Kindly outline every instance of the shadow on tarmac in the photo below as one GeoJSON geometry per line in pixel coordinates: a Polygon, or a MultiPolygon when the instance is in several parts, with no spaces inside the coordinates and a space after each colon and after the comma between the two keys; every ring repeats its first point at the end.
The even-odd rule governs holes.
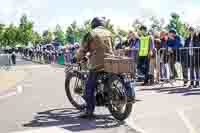
{"type": "Polygon", "coordinates": [[[200,95],[200,90],[199,88],[183,87],[163,87],[162,88],[158,88],[142,89],[138,90],[141,91],[155,91],[158,93],[175,94],[182,94],[182,96],[187,96],[196,95],[200,95]]]}
{"type": "Polygon", "coordinates": [[[59,109],[49,110],[42,112],[38,112],[35,117],[34,115],[34,120],[30,121],[30,122],[23,125],[25,127],[46,127],[57,126],[65,129],[68,130],[77,132],[78,131],[92,130],[100,128],[105,129],[110,128],[114,128],[122,126],[127,128],[128,125],[125,124],[125,122],[121,122],[116,120],[109,115],[97,115],[94,120],[90,120],[78,118],[78,116],[80,112],[74,109],[70,108],[62,108],[64,109],[59,109]]]}

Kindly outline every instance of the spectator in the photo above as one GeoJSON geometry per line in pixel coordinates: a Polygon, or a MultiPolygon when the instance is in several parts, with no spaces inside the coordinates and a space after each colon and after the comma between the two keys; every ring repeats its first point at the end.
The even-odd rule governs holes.
{"type": "Polygon", "coordinates": [[[16,54],[14,50],[13,51],[11,55],[12,64],[15,65],[16,65],[16,54]]]}
{"type": "Polygon", "coordinates": [[[159,78],[159,68],[157,64],[156,63],[157,61],[156,60],[157,50],[158,52],[161,46],[160,35],[160,33],[159,32],[155,32],[154,34],[154,38],[155,50],[152,50],[152,55],[150,55],[150,69],[149,67],[150,71],[149,69],[150,72],[149,72],[152,77],[150,80],[150,83],[153,84],[154,82],[154,70],[156,73],[156,79],[158,82],[159,78]]]}
{"type": "Polygon", "coordinates": [[[197,80],[199,79],[199,57],[198,59],[199,53],[199,49],[195,49],[195,47],[200,47],[200,37],[199,33],[195,32],[195,31],[191,26],[190,30],[189,28],[190,34],[188,38],[186,38],[184,47],[187,48],[192,48],[190,49],[182,50],[181,53],[182,57],[183,57],[181,61],[182,62],[183,74],[184,79],[188,79],[184,81],[184,85],[185,87],[189,78],[188,77],[188,68],[190,68],[190,79],[192,80],[190,86],[195,88],[199,86],[199,82],[196,82],[196,85],[194,85],[195,75],[197,80]]]}
{"type": "Polygon", "coordinates": [[[123,49],[123,47],[122,38],[119,36],[118,35],[115,39],[115,49],[114,47],[115,50],[122,49],[123,49]]]}
{"type": "Polygon", "coordinates": [[[169,70],[167,58],[167,50],[165,49],[167,44],[168,37],[168,33],[165,31],[163,31],[160,33],[161,47],[162,48],[159,53],[160,55],[160,62],[161,60],[160,65],[160,78],[163,79],[169,79],[168,73],[169,75],[169,70]]]}
{"type": "Polygon", "coordinates": [[[178,54],[178,50],[181,46],[182,47],[181,41],[181,37],[178,35],[177,34],[175,29],[171,29],[169,32],[168,39],[166,43],[166,47],[168,48],[168,57],[169,55],[168,61],[170,68],[170,78],[173,79],[178,76],[177,72],[175,68],[175,64],[177,60],[178,61],[180,59],[175,57],[180,54],[178,54]]]}
{"type": "Polygon", "coordinates": [[[136,58],[137,56],[137,52],[138,54],[137,50],[139,49],[139,38],[136,32],[131,32],[133,31],[129,32],[128,40],[125,42],[129,45],[124,49],[126,49],[128,57],[132,57],[136,58]]]}
{"type": "Polygon", "coordinates": [[[138,70],[139,70],[143,73],[145,77],[144,81],[144,85],[147,85],[149,80],[153,78],[153,75],[149,75],[149,57],[152,56],[152,49],[154,49],[154,42],[152,37],[148,35],[147,31],[147,27],[143,26],[142,25],[140,29],[141,33],[141,34],[139,42],[139,55],[138,70]]]}

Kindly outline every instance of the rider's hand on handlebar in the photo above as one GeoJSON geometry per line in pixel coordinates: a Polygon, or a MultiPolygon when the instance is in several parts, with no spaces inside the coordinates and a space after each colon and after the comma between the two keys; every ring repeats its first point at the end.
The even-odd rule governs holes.
{"type": "Polygon", "coordinates": [[[84,56],[81,60],[80,63],[86,63],[88,61],[88,57],[84,56]]]}

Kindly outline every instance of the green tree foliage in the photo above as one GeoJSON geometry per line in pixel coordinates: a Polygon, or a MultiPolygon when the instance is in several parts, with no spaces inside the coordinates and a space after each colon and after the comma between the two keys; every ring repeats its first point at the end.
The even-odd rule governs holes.
{"type": "Polygon", "coordinates": [[[42,42],[43,44],[47,44],[51,43],[51,42],[53,39],[53,33],[48,30],[45,30],[43,33],[42,38],[42,42]]]}
{"type": "Polygon", "coordinates": [[[42,43],[42,39],[41,35],[37,32],[33,32],[32,38],[31,41],[34,46],[38,45],[38,44],[42,43]]]}
{"type": "Polygon", "coordinates": [[[65,43],[65,34],[62,30],[62,29],[60,25],[56,25],[56,28],[54,32],[55,40],[61,44],[64,45],[65,43]]]}
{"type": "Polygon", "coordinates": [[[107,21],[106,19],[105,25],[106,29],[107,29],[114,34],[116,34],[114,29],[114,25],[112,23],[111,25],[111,20],[109,18],[107,21]]]}
{"type": "Polygon", "coordinates": [[[92,30],[91,27],[91,20],[86,20],[84,23],[83,30],[86,34],[87,33],[91,31],[92,30]]]}
{"type": "Polygon", "coordinates": [[[170,22],[167,27],[168,29],[169,30],[173,28],[174,29],[178,32],[177,33],[183,37],[186,37],[188,34],[188,26],[184,23],[182,22],[180,16],[176,13],[172,13],[171,16],[170,22]]]}
{"type": "Polygon", "coordinates": [[[122,29],[118,28],[117,31],[117,35],[124,37],[126,37],[128,34],[128,32],[122,29]]]}
{"type": "Polygon", "coordinates": [[[75,35],[73,30],[71,26],[69,26],[66,31],[66,41],[67,43],[71,43],[71,44],[75,42],[75,35]]]}
{"type": "MultiPolygon", "coordinates": [[[[68,25],[67,30],[63,31],[60,25],[57,25],[54,31],[52,33],[48,30],[44,31],[42,35],[41,35],[37,32],[33,31],[33,28],[34,24],[31,20],[30,21],[26,15],[23,15],[20,20],[20,24],[18,25],[10,24],[8,25],[0,24],[0,46],[7,46],[13,47],[18,44],[26,46],[31,42],[34,46],[40,43],[45,44],[51,43],[52,40],[54,35],[56,41],[61,43],[63,46],[66,42],[69,43],[80,42],[84,35],[90,31],[92,30],[91,27],[91,20],[86,20],[82,26],[78,25],[75,20],[72,24],[68,25]]],[[[185,24],[177,13],[172,13],[171,16],[169,23],[165,28],[169,30],[173,28],[176,29],[177,33],[181,35],[183,37],[187,37],[189,32],[188,33],[189,25],[185,24]]],[[[119,35],[123,37],[127,37],[127,31],[123,30],[124,29],[118,28],[117,28],[115,33],[115,29],[113,24],[112,24],[110,19],[107,19],[105,23],[105,27],[112,32],[114,36],[119,35]]],[[[162,30],[164,26],[164,22],[162,19],[158,19],[158,18],[154,16],[150,18],[151,23],[150,28],[151,31],[158,31],[162,30]]],[[[143,24],[144,26],[144,22],[139,19],[136,19],[133,23],[133,27],[138,34],[141,34],[139,29],[143,24]]]]}
{"type": "Polygon", "coordinates": [[[150,29],[152,32],[159,31],[161,31],[163,29],[164,25],[164,19],[158,19],[157,17],[153,16],[151,17],[150,18],[151,24],[150,29]]]}
{"type": "Polygon", "coordinates": [[[17,27],[12,24],[9,25],[9,26],[5,28],[5,30],[3,34],[3,46],[7,46],[14,47],[17,43],[18,42],[17,37],[19,32],[18,31],[17,27]]]}
{"type": "Polygon", "coordinates": [[[4,34],[5,26],[4,24],[0,24],[0,46],[3,46],[3,38],[4,34]]]}
{"type": "Polygon", "coordinates": [[[74,21],[71,25],[67,27],[66,33],[65,37],[66,35],[66,40],[67,42],[72,44],[76,42],[80,42],[80,41],[82,37],[82,35],[83,29],[82,29],[78,26],[76,21],[74,21]]]}
{"type": "Polygon", "coordinates": [[[133,23],[132,27],[133,27],[136,32],[140,32],[139,28],[143,25],[144,25],[142,21],[138,19],[136,19],[133,23]]]}
{"type": "Polygon", "coordinates": [[[19,32],[18,37],[19,43],[23,44],[24,45],[28,45],[28,43],[32,41],[31,38],[32,40],[33,32],[33,22],[27,19],[29,18],[25,15],[23,15],[20,20],[19,30],[17,31],[19,31],[18,34],[19,32]]]}

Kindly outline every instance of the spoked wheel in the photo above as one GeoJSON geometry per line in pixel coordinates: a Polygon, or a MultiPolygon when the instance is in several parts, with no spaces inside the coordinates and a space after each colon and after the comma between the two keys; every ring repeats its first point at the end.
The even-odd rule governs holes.
{"type": "Polygon", "coordinates": [[[82,79],[81,74],[77,73],[68,73],[68,74],[65,80],[65,88],[66,94],[71,104],[79,110],[81,110],[82,105],[86,104],[85,103],[84,98],[83,100],[83,96],[85,88],[85,83],[82,79]]]}
{"type": "Polygon", "coordinates": [[[121,77],[115,76],[113,76],[110,81],[109,84],[110,82],[110,91],[112,91],[113,92],[109,94],[111,95],[110,98],[110,103],[108,107],[108,108],[110,112],[113,116],[115,118],[118,120],[122,121],[126,119],[130,114],[132,110],[132,103],[128,103],[128,99],[126,95],[126,90],[125,86],[120,78],[121,77]]]}

